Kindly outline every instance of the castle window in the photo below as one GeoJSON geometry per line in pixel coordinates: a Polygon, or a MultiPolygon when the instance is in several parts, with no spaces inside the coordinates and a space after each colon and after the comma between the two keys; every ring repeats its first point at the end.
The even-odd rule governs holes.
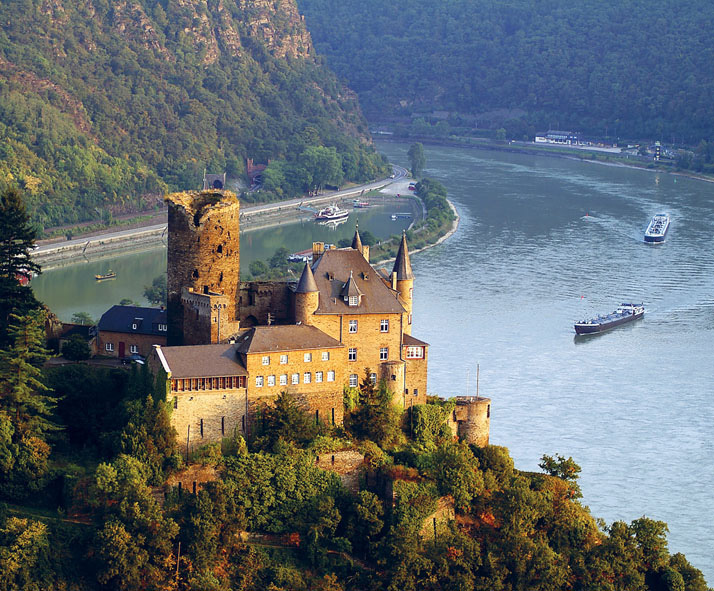
{"type": "Polygon", "coordinates": [[[222,416],[221,419],[221,431],[222,435],[225,435],[225,416],[222,416]]]}
{"type": "Polygon", "coordinates": [[[171,380],[171,390],[173,391],[177,391],[178,389],[178,380],[171,380]]]}
{"type": "Polygon", "coordinates": [[[315,382],[318,383],[322,383],[323,381],[323,372],[319,371],[315,373],[315,382]]]}
{"type": "Polygon", "coordinates": [[[349,296],[349,300],[348,304],[350,307],[354,307],[359,305],[359,297],[357,296],[349,296]]]}
{"type": "Polygon", "coordinates": [[[335,380],[335,371],[333,370],[331,370],[327,372],[327,381],[330,382],[334,382],[335,380]]]}
{"type": "Polygon", "coordinates": [[[358,386],[358,375],[356,374],[351,374],[349,377],[349,386],[355,388],[358,386]]]}
{"type": "Polygon", "coordinates": [[[294,385],[299,384],[299,373],[293,373],[291,377],[291,383],[294,385]]]}
{"type": "Polygon", "coordinates": [[[349,320],[349,333],[357,333],[358,325],[358,321],[356,320],[349,320]]]}
{"type": "Polygon", "coordinates": [[[205,383],[204,378],[198,378],[197,390],[204,390],[205,388],[205,383]]]}
{"type": "Polygon", "coordinates": [[[275,375],[269,375],[267,379],[267,384],[270,388],[270,386],[275,386],[276,382],[275,375]]]}
{"type": "Polygon", "coordinates": [[[413,396],[417,397],[418,395],[418,388],[414,388],[413,392],[413,396]]]}
{"type": "Polygon", "coordinates": [[[256,376],[256,387],[263,387],[264,380],[263,376],[256,376]]]}
{"type": "Polygon", "coordinates": [[[203,437],[204,435],[204,422],[202,418],[200,420],[200,436],[203,437]]]}
{"type": "Polygon", "coordinates": [[[304,353],[304,362],[311,362],[312,360],[312,353],[304,353]]]}
{"type": "Polygon", "coordinates": [[[490,418],[490,403],[487,407],[487,418],[490,418]]]}
{"type": "Polygon", "coordinates": [[[218,377],[219,383],[219,389],[225,389],[226,385],[226,378],[224,377],[220,377],[219,379],[218,377]]]}
{"type": "Polygon", "coordinates": [[[422,359],[424,356],[424,351],[423,347],[412,346],[407,347],[406,356],[407,359],[422,359]]]}
{"type": "Polygon", "coordinates": [[[389,320],[387,319],[383,319],[381,320],[380,321],[380,332],[386,333],[389,332],[389,320]]]}
{"type": "Polygon", "coordinates": [[[178,408],[178,398],[179,397],[175,396],[173,398],[173,408],[176,409],[178,408]]]}
{"type": "Polygon", "coordinates": [[[287,374],[281,374],[279,378],[279,384],[282,385],[287,385],[287,378],[288,378],[287,374]]]}
{"type": "Polygon", "coordinates": [[[408,324],[411,325],[412,323],[412,314],[409,314],[408,317],[408,324]]]}
{"type": "Polygon", "coordinates": [[[137,324],[135,323],[132,324],[132,329],[135,330],[137,329],[137,324]]]}
{"type": "Polygon", "coordinates": [[[388,347],[381,347],[379,353],[381,362],[382,361],[386,361],[388,358],[388,347]]]}
{"type": "Polygon", "coordinates": [[[280,364],[287,364],[288,362],[288,355],[286,354],[281,354],[280,357],[280,364]]]}
{"type": "Polygon", "coordinates": [[[105,346],[105,350],[109,352],[110,352],[114,351],[114,347],[113,343],[106,343],[105,346]]]}
{"type": "Polygon", "coordinates": [[[167,330],[167,325],[165,324],[158,324],[158,331],[162,332],[166,332],[167,330]]]}
{"type": "Polygon", "coordinates": [[[305,372],[303,378],[305,384],[307,384],[311,383],[311,373],[309,372],[305,372]]]}
{"type": "Polygon", "coordinates": [[[348,351],[348,360],[351,361],[356,361],[357,359],[357,348],[349,348],[348,351]]]}
{"type": "Polygon", "coordinates": [[[262,356],[262,365],[264,365],[265,366],[270,364],[270,356],[262,356]]]}
{"type": "Polygon", "coordinates": [[[335,425],[335,411],[334,407],[331,409],[331,413],[332,425],[335,425]]]}
{"type": "Polygon", "coordinates": [[[373,385],[376,384],[377,380],[377,374],[375,373],[371,373],[370,376],[370,381],[373,385]]]}
{"type": "Polygon", "coordinates": [[[330,357],[330,355],[329,351],[323,351],[322,354],[322,361],[329,361],[330,357]]]}
{"type": "Polygon", "coordinates": [[[413,299],[413,288],[410,288],[409,291],[409,298],[412,299],[413,299]]]}

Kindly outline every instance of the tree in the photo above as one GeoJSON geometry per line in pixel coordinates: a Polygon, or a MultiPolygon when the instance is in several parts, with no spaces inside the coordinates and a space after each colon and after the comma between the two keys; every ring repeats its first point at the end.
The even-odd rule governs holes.
{"type": "Polygon", "coordinates": [[[147,300],[153,304],[158,305],[166,305],[167,297],[167,278],[165,274],[155,277],[152,281],[152,286],[144,286],[144,295],[147,300]]]}
{"type": "Polygon", "coordinates": [[[280,439],[302,445],[306,444],[316,437],[319,431],[319,427],[312,416],[308,414],[292,395],[284,391],[278,395],[272,405],[266,406],[261,410],[261,417],[257,430],[257,437],[262,443],[262,447],[269,449],[280,439]]]}
{"type": "Polygon", "coordinates": [[[63,356],[70,361],[80,361],[88,359],[91,355],[91,351],[88,344],[82,336],[74,333],[64,344],[61,351],[63,356]]]}
{"type": "Polygon", "coordinates": [[[0,570],[2,577],[0,588],[4,591],[18,591],[45,587],[48,581],[44,578],[47,573],[39,567],[49,548],[49,544],[46,525],[40,522],[22,518],[11,517],[0,529],[0,570]]]}
{"type": "Polygon", "coordinates": [[[386,381],[381,380],[378,385],[372,382],[370,369],[366,368],[364,378],[360,385],[359,403],[353,411],[349,412],[345,419],[345,426],[356,438],[372,440],[381,446],[393,443],[400,437],[399,420],[399,414],[392,402],[392,393],[388,388],[386,381]]]}
{"type": "Polygon", "coordinates": [[[57,428],[49,419],[54,407],[54,400],[45,394],[48,390],[42,380],[41,366],[50,354],[44,347],[45,340],[44,322],[46,314],[42,311],[36,310],[25,316],[10,315],[10,325],[7,330],[12,343],[8,349],[0,350],[0,414],[4,414],[11,420],[19,438],[26,436],[37,436],[57,428]]]}
{"type": "Polygon", "coordinates": [[[411,171],[412,175],[416,178],[421,177],[426,164],[426,160],[423,145],[418,142],[411,145],[407,154],[409,158],[411,171]]]}
{"type": "Polygon", "coordinates": [[[92,326],[96,324],[95,320],[92,317],[89,313],[85,312],[75,312],[72,316],[71,320],[73,324],[77,324],[85,326],[92,326]]]}
{"type": "Polygon", "coordinates": [[[249,268],[250,272],[253,277],[260,277],[266,275],[268,272],[268,268],[266,264],[261,260],[257,260],[250,263],[249,268]]]}
{"type": "Polygon", "coordinates": [[[565,458],[557,453],[556,458],[546,455],[542,456],[539,466],[543,471],[552,476],[565,480],[569,485],[573,495],[577,498],[582,496],[580,489],[577,482],[581,468],[575,462],[572,457],[565,458]]]}
{"type": "Polygon", "coordinates": [[[36,239],[36,233],[32,226],[19,190],[14,188],[8,188],[0,196],[0,347],[7,343],[7,328],[10,314],[14,312],[20,316],[39,306],[30,287],[19,282],[23,278],[29,280],[33,274],[41,273],[41,267],[31,260],[30,254],[36,239]]]}
{"type": "Polygon", "coordinates": [[[283,271],[287,270],[288,266],[288,256],[290,255],[290,251],[284,247],[280,247],[269,260],[269,264],[271,268],[276,269],[283,271]]]}

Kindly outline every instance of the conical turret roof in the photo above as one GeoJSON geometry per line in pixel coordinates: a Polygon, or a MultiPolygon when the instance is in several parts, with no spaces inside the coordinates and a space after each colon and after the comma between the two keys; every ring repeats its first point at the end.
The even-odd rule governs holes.
{"type": "Polygon", "coordinates": [[[318,288],[313,275],[310,265],[306,262],[301,276],[296,289],[296,293],[304,293],[317,292],[318,288]]]}
{"type": "Polygon", "coordinates": [[[355,232],[351,246],[351,248],[358,250],[358,251],[362,252],[363,248],[363,246],[360,235],[358,229],[358,224],[356,224],[355,232]]]}
{"type": "Polygon", "coordinates": [[[414,278],[412,271],[406,239],[405,233],[404,232],[395,261],[393,269],[393,273],[397,273],[397,280],[408,280],[414,278]]]}

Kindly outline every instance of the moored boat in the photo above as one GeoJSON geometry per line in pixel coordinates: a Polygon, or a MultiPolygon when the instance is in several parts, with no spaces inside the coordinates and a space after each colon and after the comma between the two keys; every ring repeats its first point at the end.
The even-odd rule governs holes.
{"type": "Polygon", "coordinates": [[[645,312],[643,304],[622,303],[614,312],[603,316],[599,315],[590,320],[583,320],[574,324],[575,331],[578,335],[593,334],[603,332],[625,323],[641,318],[645,312]]]}
{"type": "Polygon", "coordinates": [[[669,213],[659,213],[652,218],[644,235],[644,241],[651,243],[659,243],[664,242],[669,227],[670,221],[669,213]]]}
{"type": "Polygon", "coordinates": [[[353,207],[356,208],[366,208],[370,206],[370,203],[367,201],[361,201],[357,199],[353,199],[353,207]]]}
{"type": "Polygon", "coordinates": [[[326,207],[322,209],[315,214],[315,220],[323,222],[326,221],[335,221],[342,220],[346,219],[349,215],[349,211],[341,209],[341,208],[334,204],[326,207]]]}
{"type": "Polygon", "coordinates": [[[117,274],[111,270],[108,270],[107,273],[103,274],[99,274],[95,275],[95,279],[98,281],[116,278],[117,274]]]}

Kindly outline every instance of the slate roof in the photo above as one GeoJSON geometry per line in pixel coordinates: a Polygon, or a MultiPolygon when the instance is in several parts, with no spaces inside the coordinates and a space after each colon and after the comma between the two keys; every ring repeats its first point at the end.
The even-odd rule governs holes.
{"type": "Polygon", "coordinates": [[[358,226],[356,226],[355,232],[352,243],[351,244],[351,248],[358,250],[358,251],[362,253],[363,247],[360,235],[358,230],[358,226]]]}
{"type": "Polygon", "coordinates": [[[414,278],[411,266],[405,234],[403,234],[392,272],[397,274],[397,280],[406,280],[414,278]]]}
{"type": "Polygon", "coordinates": [[[429,344],[408,334],[403,334],[403,346],[422,346],[426,347],[430,345],[429,344]]]}
{"type": "Polygon", "coordinates": [[[312,271],[308,263],[306,261],[304,268],[297,286],[295,290],[296,293],[306,293],[319,291],[316,285],[312,271]]]}
{"type": "Polygon", "coordinates": [[[235,350],[235,344],[216,344],[209,345],[161,347],[160,349],[173,378],[234,376],[239,375],[248,375],[246,368],[241,364],[235,350]]]}
{"type": "Polygon", "coordinates": [[[336,348],[343,346],[340,342],[314,327],[306,325],[275,325],[271,326],[254,326],[236,339],[236,352],[247,354],[299,350],[336,348]]]}
{"type": "Polygon", "coordinates": [[[313,275],[320,293],[319,304],[316,314],[351,314],[404,313],[405,309],[399,301],[396,293],[389,288],[360,252],[351,248],[326,250],[312,266],[313,275]],[[361,294],[360,305],[349,307],[342,294],[350,278],[350,271],[355,286],[361,294]]]}
{"type": "Polygon", "coordinates": [[[165,309],[147,307],[115,305],[103,314],[98,324],[99,331],[162,336],[166,336],[166,330],[158,331],[159,324],[167,326],[167,314],[165,309]]]}

